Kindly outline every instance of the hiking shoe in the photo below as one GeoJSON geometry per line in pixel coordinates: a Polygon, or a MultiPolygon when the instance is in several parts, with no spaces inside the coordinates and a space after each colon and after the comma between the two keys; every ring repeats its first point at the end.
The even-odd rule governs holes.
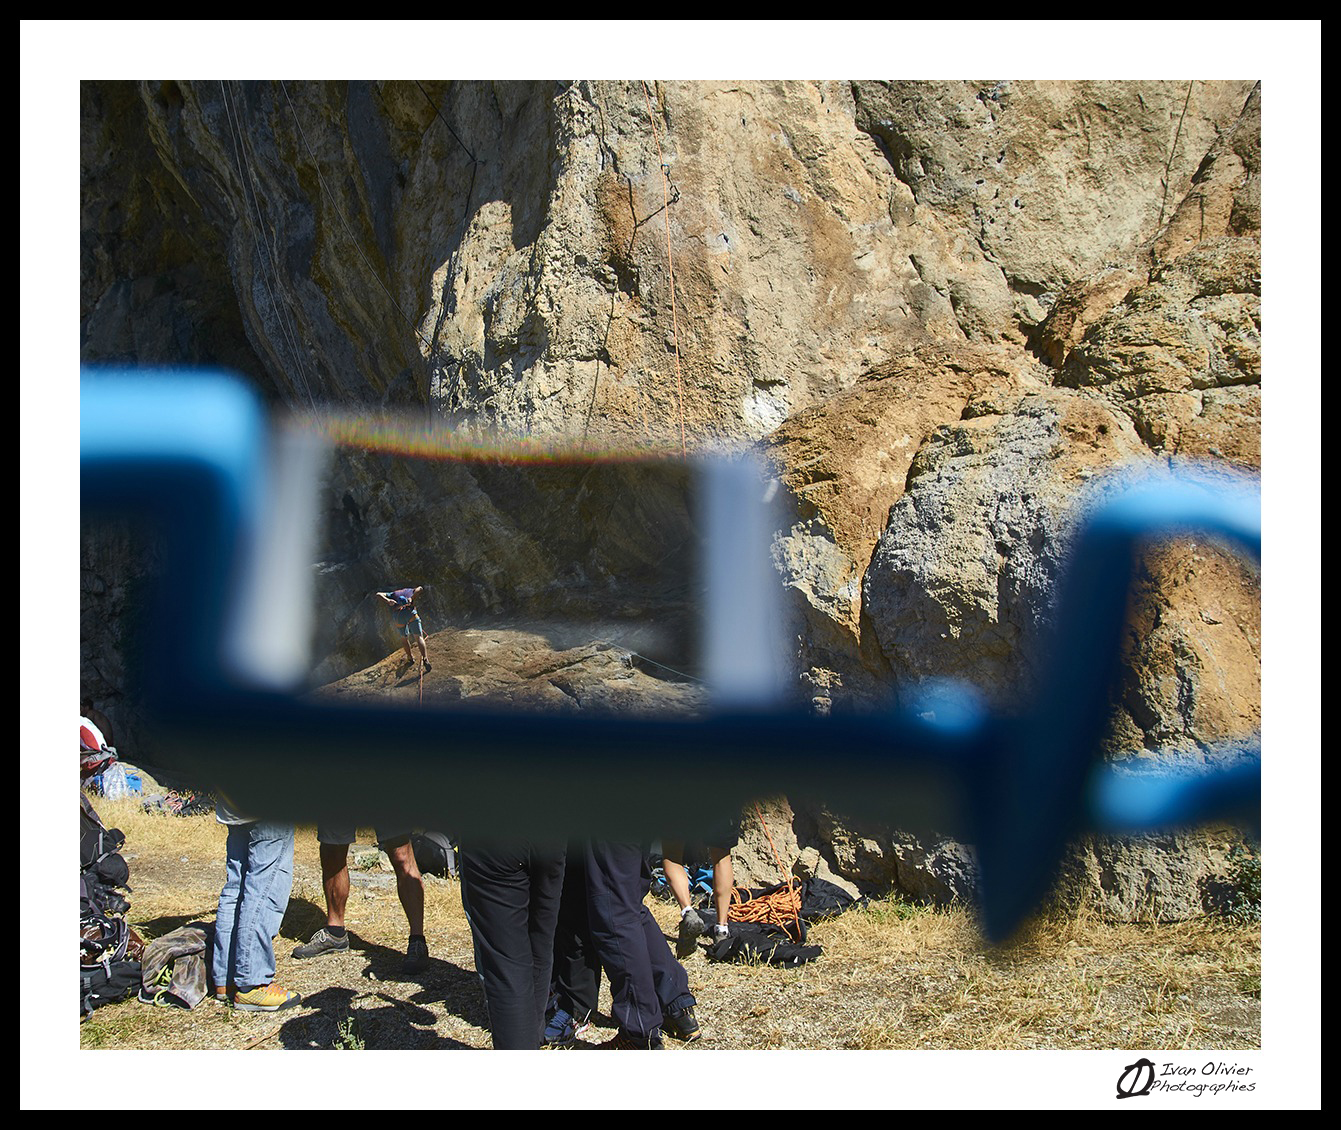
{"type": "Polygon", "coordinates": [[[411,973],[420,972],[426,969],[429,963],[429,953],[426,941],[423,937],[411,937],[408,942],[407,953],[400,967],[402,973],[411,973]]]}
{"type": "Polygon", "coordinates": [[[669,1011],[663,1014],[663,1026],[666,1034],[676,1039],[687,1043],[698,1039],[701,1035],[701,1030],[695,1015],[695,1009],[692,1005],[679,1010],[669,1011]]]}
{"type": "Polygon", "coordinates": [[[272,983],[271,985],[258,987],[250,990],[236,992],[233,1002],[235,1008],[242,1011],[273,1012],[297,1006],[301,1000],[300,994],[294,991],[290,991],[272,983]]]}
{"type": "Polygon", "coordinates": [[[705,932],[706,928],[703,918],[691,907],[683,913],[680,921],[676,949],[677,958],[683,958],[693,953],[697,944],[697,938],[705,932]]]}
{"type": "Polygon", "coordinates": [[[641,1035],[622,1029],[613,1037],[597,1045],[597,1049],[604,1050],[665,1050],[660,1028],[647,1035],[641,1035]]]}
{"type": "Polygon", "coordinates": [[[578,1036],[590,1028],[589,1012],[580,1019],[562,1008],[556,1008],[548,1018],[542,1041],[542,1047],[555,1048],[570,1047],[577,1042],[578,1036]]]}
{"type": "Polygon", "coordinates": [[[331,934],[327,928],[323,927],[313,934],[309,941],[299,946],[293,951],[292,956],[298,959],[306,959],[332,952],[345,951],[349,949],[348,933],[343,937],[338,938],[331,934]]]}

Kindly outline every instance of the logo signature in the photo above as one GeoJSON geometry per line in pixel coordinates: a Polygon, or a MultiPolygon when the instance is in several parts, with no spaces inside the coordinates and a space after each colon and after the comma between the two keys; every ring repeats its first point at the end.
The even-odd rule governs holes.
{"type": "Polygon", "coordinates": [[[1252,1077],[1255,1067],[1235,1060],[1209,1060],[1201,1064],[1170,1061],[1157,1063],[1143,1057],[1124,1068],[1116,1083],[1116,1099],[1150,1095],[1154,1092],[1183,1094],[1199,1098],[1255,1092],[1258,1083],[1252,1077]]]}
{"type": "Polygon", "coordinates": [[[1155,1079],[1155,1064],[1148,1059],[1142,1058],[1125,1068],[1116,1085],[1116,1098],[1121,1099],[1149,1094],[1155,1079]]]}

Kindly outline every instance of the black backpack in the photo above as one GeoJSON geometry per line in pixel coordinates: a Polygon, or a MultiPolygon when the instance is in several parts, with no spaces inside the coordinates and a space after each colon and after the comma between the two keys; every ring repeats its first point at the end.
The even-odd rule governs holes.
{"type": "Polygon", "coordinates": [[[102,904],[104,896],[97,883],[82,875],[80,881],[80,948],[82,969],[125,960],[130,942],[130,928],[123,918],[110,915],[102,904]]]}
{"type": "Polygon", "coordinates": [[[453,879],[457,877],[457,860],[455,847],[447,835],[439,832],[427,831],[411,835],[411,842],[416,862],[420,872],[453,879]]]}
{"type": "Polygon", "coordinates": [[[97,964],[89,968],[81,967],[80,1007],[81,1021],[86,1020],[97,1007],[125,1000],[139,991],[142,973],[140,961],[122,960],[103,964],[97,964]]]}
{"type": "MultiPolygon", "coordinates": [[[[80,1002],[81,1020],[86,1019],[98,1006],[126,999],[140,988],[141,964],[132,954],[142,952],[142,943],[135,931],[121,918],[110,915],[103,906],[107,893],[93,877],[80,875],[80,1002]]],[[[121,905],[128,906],[122,898],[121,905]]]]}
{"type": "Polygon", "coordinates": [[[126,999],[140,988],[142,940],[121,916],[129,909],[129,903],[115,888],[127,888],[128,866],[119,851],[126,839],[120,830],[106,828],[81,790],[80,835],[81,868],[80,881],[80,1019],[85,1021],[98,1006],[126,999]]]}
{"type": "Polygon", "coordinates": [[[126,887],[129,875],[127,863],[119,853],[125,842],[125,835],[118,829],[106,829],[85,795],[80,791],[80,847],[81,875],[92,875],[105,887],[126,887]]]}

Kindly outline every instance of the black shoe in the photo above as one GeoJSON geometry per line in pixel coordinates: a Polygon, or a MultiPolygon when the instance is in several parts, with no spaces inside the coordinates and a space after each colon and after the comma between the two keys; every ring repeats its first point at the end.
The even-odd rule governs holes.
{"type": "Polygon", "coordinates": [[[683,1042],[691,1042],[701,1037],[701,1029],[696,1019],[694,1006],[690,1005],[684,1009],[666,1012],[663,1016],[663,1027],[667,1035],[683,1042]]]}
{"type": "Polygon", "coordinates": [[[665,1050],[664,1044],[660,1029],[655,1029],[651,1034],[644,1036],[622,1029],[614,1037],[597,1045],[597,1049],[604,1050],[665,1050]]]}
{"type": "Polygon", "coordinates": [[[423,664],[423,670],[425,674],[431,672],[431,664],[425,660],[423,664]]]}
{"type": "Polygon", "coordinates": [[[416,973],[427,969],[429,962],[429,953],[425,938],[419,937],[411,937],[408,944],[406,957],[402,961],[400,968],[401,973],[416,973]]]}

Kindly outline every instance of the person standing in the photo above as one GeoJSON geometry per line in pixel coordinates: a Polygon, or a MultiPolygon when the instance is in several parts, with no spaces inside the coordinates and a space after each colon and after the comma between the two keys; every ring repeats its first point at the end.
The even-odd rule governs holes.
{"type": "Polygon", "coordinates": [[[541,1048],[554,954],[554,939],[565,869],[564,845],[528,841],[500,842],[467,839],[461,843],[460,868],[463,906],[471,926],[477,970],[483,982],[493,1047],[497,1050],[536,1050],[541,1048]]]}
{"type": "Polygon", "coordinates": [[[414,660],[411,644],[412,638],[421,654],[423,673],[431,672],[431,665],[427,659],[424,629],[414,601],[423,590],[423,585],[412,588],[404,588],[389,592],[377,592],[377,596],[390,607],[392,618],[400,633],[407,658],[412,664],[414,660]]]}
{"type": "MultiPolygon", "coordinates": [[[[581,842],[570,843],[555,937],[552,993],[544,1036],[545,1048],[571,1048],[589,1025],[597,1004],[602,963],[592,928],[587,875],[587,845],[581,842]]],[[[688,987],[687,975],[679,962],[672,960],[658,928],[653,924],[655,936],[649,936],[642,912],[622,916],[626,932],[618,947],[631,958],[622,962],[626,983],[645,990],[644,972],[650,971],[652,990],[659,1006],[661,1033],[688,1043],[701,1035],[695,1012],[696,1001],[688,987]],[[645,971],[639,953],[646,953],[648,967],[645,971]]],[[[610,1044],[615,1047],[659,1047],[660,1037],[649,1034],[646,1041],[629,1036],[628,1016],[639,1011],[626,1003],[623,1020],[616,1014],[621,1030],[610,1044]]],[[[638,898],[640,911],[645,911],[640,894],[648,885],[640,864],[638,879],[629,892],[638,898]]],[[[608,885],[611,872],[622,870],[616,863],[606,865],[598,882],[608,885]]],[[[608,858],[612,852],[610,844],[597,849],[608,858]]],[[[617,982],[611,976],[612,996],[617,982]]],[[[644,1024],[651,1021],[650,1015],[641,1017],[644,1024]]]]}
{"type": "Polygon", "coordinates": [[[293,875],[294,826],[251,819],[234,812],[223,800],[216,802],[216,819],[228,828],[226,847],[226,877],[218,902],[211,962],[215,998],[243,1011],[277,1011],[298,1006],[301,996],[274,983],[276,968],[273,941],[280,928],[291,891],[293,875]]]}
{"type": "Polygon", "coordinates": [[[664,1049],[663,1025],[671,1024],[679,1039],[696,1039],[699,1029],[694,1013],[695,1003],[684,967],[673,957],[657,923],[644,902],[651,874],[641,844],[588,840],[585,852],[589,929],[600,963],[610,980],[613,1016],[618,1026],[618,1035],[598,1046],[609,1049],[664,1049]]]}
{"type": "MultiPolygon", "coordinates": [[[[355,839],[355,828],[318,824],[317,834],[327,917],[326,925],[315,932],[309,940],[293,950],[293,957],[301,960],[350,949],[345,923],[345,915],[350,887],[348,852],[355,839]]],[[[408,922],[409,938],[406,957],[401,966],[401,973],[418,973],[428,967],[429,953],[424,932],[424,887],[414,854],[410,832],[383,833],[376,828],[378,847],[387,853],[396,876],[397,893],[408,922]]]]}

